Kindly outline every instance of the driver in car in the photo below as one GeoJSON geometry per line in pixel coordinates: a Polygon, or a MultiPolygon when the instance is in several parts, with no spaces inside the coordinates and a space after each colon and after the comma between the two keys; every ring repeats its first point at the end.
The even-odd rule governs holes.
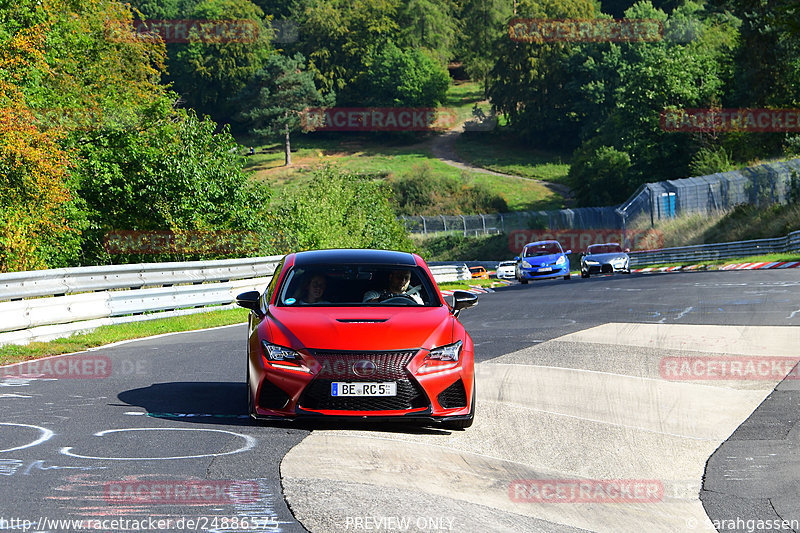
{"type": "Polygon", "coordinates": [[[416,291],[408,291],[412,273],[408,270],[395,270],[389,272],[388,283],[388,288],[379,291],[375,290],[371,290],[366,292],[363,299],[363,303],[380,302],[395,297],[402,297],[409,298],[420,305],[424,305],[422,299],[416,291]]]}

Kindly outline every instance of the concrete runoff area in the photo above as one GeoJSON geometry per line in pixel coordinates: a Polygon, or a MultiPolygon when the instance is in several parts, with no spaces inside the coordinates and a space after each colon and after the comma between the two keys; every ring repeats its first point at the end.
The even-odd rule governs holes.
{"type": "Polygon", "coordinates": [[[772,391],[783,376],[733,376],[732,380],[693,374],[691,379],[666,378],[661,365],[664,359],[715,360],[754,358],[797,358],[800,328],[609,323],[561,337],[476,365],[478,406],[475,424],[467,431],[386,431],[326,430],[313,432],[287,454],[280,465],[285,498],[296,518],[310,531],[396,531],[590,531],[617,532],[714,530],[699,498],[706,461],[772,391]]]}

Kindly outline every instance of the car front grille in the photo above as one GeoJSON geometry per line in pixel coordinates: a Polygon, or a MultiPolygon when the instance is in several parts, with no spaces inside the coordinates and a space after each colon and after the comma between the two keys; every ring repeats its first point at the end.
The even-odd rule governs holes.
{"type": "Polygon", "coordinates": [[[321,366],[319,373],[306,388],[300,399],[300,408],[315,410],[382,411],[415,409],[429,406],[429,401],[423,389],[411,376],[406,367],[418,350],[402,351],[364,352],[339,352],[319,350],[311,353],[321,366]],[[397,382],[397,395],[380,397],[331,397],[331,382],[384,382],[392,381],[397,382]]]}

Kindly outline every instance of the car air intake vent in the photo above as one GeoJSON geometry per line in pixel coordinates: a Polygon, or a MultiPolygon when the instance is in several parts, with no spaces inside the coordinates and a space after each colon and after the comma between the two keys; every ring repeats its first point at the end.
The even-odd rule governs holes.
{"type": "Polygon", "coordinates": [[[289,395],[277,386],[266,379],[262,383],[258,401],[258,406],[265,409],[282,409],[286,407],[290,399],[289,395]]]}
{"type": "Polygon", "coordinates": [[[461,379],[459,379],[442,392],[437,398],[439,403],[442,407],[447,409],[451,408],[466,407],[467,403],[466,393],[464,385],[461,379]]]}

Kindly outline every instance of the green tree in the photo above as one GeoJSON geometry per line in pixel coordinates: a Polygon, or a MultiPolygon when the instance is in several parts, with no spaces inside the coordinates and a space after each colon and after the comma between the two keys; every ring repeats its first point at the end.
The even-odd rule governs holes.
{"type": "Polygon", "coordinates": [[[415,49],[424,49],[442,65],[446,64],[454,55],[457,37],[457,22],[454,16],[456,7],[451,0],[406,0],[400,9],[398,14],[399,24],[401,28],[397,42],[404,48],[415,49]]]}
{"type": "MultiPolygon", "coordinates": [[[[519,42],[509,38],[499,39],[496,55],[498,59],[489,75],[490,82],[489,95],[493,105],[506,116],[512,130],[523,139],[564,149],[565,143],[574,143],[575,119],[567,111],[572,105],[571,95],[564,90],[572,78],[565,66],[570,53],[581,48],[576,45],[562,42],[542,43],[519,42]]],[[[583,0],[572,2],[561,0],[520,0],[517,4],[517,17],[538,19],[593,18],[599,14],[599,4],[593,0],[583,0]]]]}
{"type": "Polygon", "coordinates": [[[370,61],[370,65],[358,84],[365,104],[376,106],[383,105],[405,107],[433,107],[445,101],[447,89],[449,85],[449,76],[446,70],[422,51],[417,49],[402,50],[389,41],[370,61]]]}
{"type": "Polygon", "coordinates": [[[291,165],[291,154],[290,133],[302,129],[302,112],[309,107],[332,105],[336,96],[332,93],[324,96],[320,94],[315,86],[313,73],[305,70],[305,59],[300,53],[290,58],[276,53],[268,59],[265,66],[255,77],[254,84],[245,91],[239,100],[246,110],[240,114],[249,123],[254,134],[269,138],[283,133],[285,152],[285,165],[291,165]]]}
{"type": "Polygon", "coordinates": [[[364,95],[351,87],[367,70],[367,60],[382,43],[397,39],[399,32],[397,13],[401,4],[400,0],[322,0],[308,4],[298,16],[299,30],[302,40],[297,49],[309,60],[309,69],[315,74],[315,83],[323,93],[336,92],[340,105],[357,105],[361,103],[364,95]]]}
{"type": "Polygon", "coordinates": [[[207,114],[219,121],[229,121],[235,110],[231,105],[230,98],[244,88],[261,69],[272,52],[271,31],[260,8],[248,0],[204,0],[193,7],[186,17],[190,19],[216,21],[236,21],[241,32],[219,38],[208,39],[192,29],[186,44],[176,44],[170,48],[169,72],[174,88],[191,107],[201,114],[207,114]]]}
{"type": "Polygon", "coordinates": [[[512,15],[512,4],[504,0],[464,0],[461,5],[460,16],[462,27],[459,33],[458,58],[462,60],[466,71],[471,79],[484,81],[484,97],[488,98],[489,90],[489,74],[497,59],[498,42],[502,39],[508,39],[507,28],[506,24],[512,15]]]}

